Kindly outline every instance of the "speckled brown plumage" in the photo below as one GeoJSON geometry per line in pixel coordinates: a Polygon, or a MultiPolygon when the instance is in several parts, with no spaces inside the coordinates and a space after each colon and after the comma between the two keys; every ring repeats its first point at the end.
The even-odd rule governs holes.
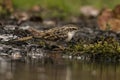
{"type": "MultiPolygon", "coordinates": [[[[29,28],[28,31],[32,34],[33,38],[39,38],[49,40],[66,40],[68,37],[68,32],[76,31],[80,28],[76,25],[73,25],[70,24],[66,25],[59,27],[52,28],[47,30],[41,31],[33,28],[29,28]]],[[[31,38],[32,38],[32,37],[31,36],[31,38]]],[[[27,38],[26,37],[26,39],[27,39],[27,38]]],[[[20,40],[20,39],[19,38],[19,40],[20,40]]]]}

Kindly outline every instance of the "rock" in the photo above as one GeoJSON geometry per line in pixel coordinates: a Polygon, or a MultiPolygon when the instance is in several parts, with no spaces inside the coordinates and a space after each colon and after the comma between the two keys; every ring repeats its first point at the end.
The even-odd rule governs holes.
{"type": "Polygon", "coordinates": [[[11,16],[11,19],[16,19],[18,22],[18,24],[22,24],[20,23],[26,21],[30,18],[30,14],[26,13],[28,12],[23,12],[18,11],[14,12],[11,16]]]}
{"type": "Polygon", "coordinates": [[[95,17],[99,14],[99,10],[92,6],[84,6],[80,8],[80,10],[81,14],[82,14],[87,17],[92,17],[90,16],[95,17]]]}
{"type": "Polygon", "coordinates": [[[88,42],[94,41],[93,40],[96,36],[96,32],[93,31],[93,29],[85,27],[83,28],[78,30],[73,37],[72,42],[77,42],[82,41],[85,42],[83,41],[88,42]]]}
{"type": "Polygon", "coordinates": [[[24,58],[25,56],[26,51],[22,49],[18,48],[15,48],[11,46],[3,45],[5,44],[0,44],[2,47],[0,49],[0,53],[1,51],[0,56],[5,56],[9,58],[10,59],[14,60],[18,60],[24,58]]]}
{"type": "Polygon", "coordinates": [[[38,5],[34,5],[31,9],[30,11],[37,12],[39,12],[43,9],[38,5]]]}
{"type": "Polygon", "coordinates": [[[109,9],[107,9],[107,8],[102,10],[100,15],[98,17],[98,24],[100,29],[103,30],[109,30],[119,33],[120,31],[120,17],[119,19],[120,15],[120,5],[117,5],[113,10],[109,9]]]}
{"type": "Polygon", "coordinates": [[[120,19],[117,19],[113,18],[115,19],[110,19],[108,22],[108,26],[109,30],[111,30],[117,33],[120,33],[120,19]]]}
{"type": "Polygon", "coordinates": [[[107,30],[107,24],[109,20],[113,18],[113,14],[111,9],[106,9],[108,8],[102,10],[100,15],[98,17],[98,24],[100,29],[103,30],[107,30]]]}
{"type": "Polygon", "coordinates": [[[112,31],[100,31],[96,34],[95,41],[94,42],[103,40],[111,38],[112,39],[114,39],[118,41],[120,39],[116,36],[118,36],[118,34],[112,31]]]}
{"type": "Polygon", "coordinates": [[[50,26],[55,26],[56,24],[56,22],[52,20],[45,20],[44,19],[43,24],[50,26]]]}
{"type": "Polygon", "coordinates": [[[29,44],[31,45],[28,45],[27,53],[27,57],[30,57],[32,59],[40,59],[45,57],[46,55],[46,54],[42,48],[38,45],[34,44],[29,44]]]}
{"type": "Polygon", "coordinates": [[[120,4],[116,5],[118,6],[114,6],[116,7],[112,10],[115,18],[120,19],[120,4]]]}

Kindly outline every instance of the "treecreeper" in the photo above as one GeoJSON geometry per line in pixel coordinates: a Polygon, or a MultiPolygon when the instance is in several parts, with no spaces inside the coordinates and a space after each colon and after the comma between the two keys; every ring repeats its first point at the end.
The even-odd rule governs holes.
{"type": "Polygon", "coordinates": [[[65,25],[60,27],[57,27],[46,30],[38,30],[34,28],[31,27],[27,29],[31,34],[31,36],[21,38],[17,39],[17,41],[21,41],[28,40],[34,38],[38,38],[42,39],[49,40],[53,41],[58,40],[70,41],[75,34],[79,29],[80,28],[76,25],[70,24],[65,25]]]}

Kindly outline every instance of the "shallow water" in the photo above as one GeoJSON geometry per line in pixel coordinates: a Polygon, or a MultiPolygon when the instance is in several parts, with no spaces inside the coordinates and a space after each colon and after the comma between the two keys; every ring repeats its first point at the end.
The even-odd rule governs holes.
{"type": "Polygon", "coordinates": [[[35,63],[27,63],[11,61],[5,61],[5,60],[1,58],[0,61],[0,80],[120,80],[120,65],[118,64],[102,63],[98,63],[86,62],[78,60],[56,60],[51,63],[51,62],[44,63],[44,64],[39,62],[35,63]]]}

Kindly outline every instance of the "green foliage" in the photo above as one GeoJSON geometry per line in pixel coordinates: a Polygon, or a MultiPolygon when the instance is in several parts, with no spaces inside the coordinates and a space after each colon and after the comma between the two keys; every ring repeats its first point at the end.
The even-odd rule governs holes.
{"type": "Polygon", "coordinates": [[[107,6],[111,8],[112,8],[119,3],[120,3],[120,0],[113,0],[115,1],[109,0],[97,0],[93,1],[87,0],[28,0],[30,1],[26,0],[13,0],[15,7],[23,9],[28,9],[35,5],[39,5],[43,7],[46,7],[51,9],[52,8],[59,8],[59,9],[70,13],[74,13],[75,14],[79,12],[79,8],[84,5],[91,5],[101,9],[102,7],[106,7],[107,6]]]}

